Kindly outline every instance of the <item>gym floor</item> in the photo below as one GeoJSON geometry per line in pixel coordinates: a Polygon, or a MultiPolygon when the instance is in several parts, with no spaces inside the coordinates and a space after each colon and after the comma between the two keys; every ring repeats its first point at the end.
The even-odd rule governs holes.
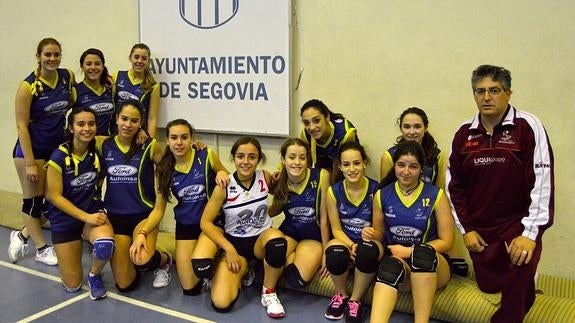
{"type": "MultiPolygon", "coordinates": [[[[34,261],[34,247],[31,243],[29,253],[15,264],[10,263],[7,252],[11,228],[0,226],[0,286],[3,296],[0,300],[0,322],[112,322],[116,323],[151,322],[180,322],[184,321],[203,322],[270,322],[279,321],[268,317],[260,303],[260,286],[243,288],[231,313],[220,314],[212,310],[209,293],[205,292],[198,296],[183,296],[175,269],[175,265],[172,269],[172,280],[169,286],[159,289],[152,288],[153,273],[144,273],[140,286],[133,292],[119,294],[115,288],[109,265],[105,267],[103,276],[108,292],[108,297],[98,301],[91,301],[86,283],[77,293],[65,293],[60,281],[57,266],[48,266],[34,261]]],[[[313,323],[330,321],[324,318],[323,314],[329,302],[329,298],[283,289],[279,289],[278,295],[286,311],[286,317],[280,320],[284,322],[313,323]]],[[[401,313],[394,313],[390,322],[413,322],[413,316],[401,313]]],[[[88,269],[90,247],[85,243],[83,261],[85,274],[88,269]]],[[[369,321],[369,309],[363,308],[364,323],[369,321]]],[[[49,231],[45,230],[45,235],[49,239],[49,231]]]]}

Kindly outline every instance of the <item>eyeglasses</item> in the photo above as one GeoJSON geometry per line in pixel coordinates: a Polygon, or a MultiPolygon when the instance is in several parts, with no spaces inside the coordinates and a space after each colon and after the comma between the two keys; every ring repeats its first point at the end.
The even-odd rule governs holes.
{"type": "Polygon", "coordinates": [[[473,89],[473,92],[475,96],[484,96],[487,91],[491,96],[493,96],[494,97],[499,95],[505,90],[499,87],[492,87],[487,89],[483,88],[479,88],[473,89]]]}

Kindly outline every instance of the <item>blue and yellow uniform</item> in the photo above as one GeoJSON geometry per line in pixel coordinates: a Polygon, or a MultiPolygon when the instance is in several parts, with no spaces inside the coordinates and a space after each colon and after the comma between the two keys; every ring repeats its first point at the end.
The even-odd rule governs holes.
{"type": "Polygon", "coordinates": [[[83,81],[74,86],[74,92],[73,90],[75,104],[76,106],[87,107],[96,113],[97,135],[105,136],[109,135],[109,131],[114,115],[114,104],[111,89],[104,86],[97,90],[91,87],[83,81]]]}
{"type": "MultiPolygon", "coordinates": [[[[70,104],[71,98],[71,90],[74,79],[73,73],[70,70],[58,68],[56,80],[52,83],[47,81],[40,76],[36,82],[35,72],[32,72],[23,82],[29,89],[32,96],[32,100],[30,105],[29,122],[28,128],[33,152],[35,159],[49,159],[52,153],[60,144],[64,142],[65,136],[64,128],[65,124],[65,115],[70,104]]],[[[13,157],[23,158],[22,151],[18,140],[14,149],[13,157]]]]}
{"type": "MultiPolygon", "coordinates": [[[[48,163],[48,167],[52,167],[58,171],[62,176],[63,191],[62,195],[73,204],[79,208],[89,213],[95,213],[101,206],[101,202],[95,198],[97,178],[100,171],[100,164],[98,156],[95,152],[87,152],[82,156],[77,156],[69,153],[67,145],[60,145],[52,154],[48,163]]],[[[51,230],[58,233],[79,230],[81,231],[85,223],[63,212],[51,203],[48,203],[47,214],[51,224],[51,230]]]]}
{"type": "Polygon", "coordinates": [[[338,153],[340,145],[348,141],[350,137],[355,135],[357,141],[356,129],[352,123],[348,120],[343,118],[332,120],[329,121],[330,135],[324,144],[320,144],[305,131],[305,129],[302,130],[301,139],[310,144],[312,157],[313,167],[318,168],[322,168],[332,170],[334,161],[338,153]]]}
{"type": "MultiPolygon", "coordinates": [[[[143,106],[145,110],[142,117],[142,127],[147,130],[147,121],[149,112],[150,100],[152,92],[158,89],[159,84],[154,84],[149,90],[145,91],[143,90],[141,82],[136,82],[134,77],[131,71],[118,71],[114,76],[115,83],[114,84],[114,104],[117,110],[125,102],[129,100],[138,100],[143,106]]],[[[117,128],[113,121],[110,127],[110,134],[117,134],[117,128]]]]}
{"type": "Polygon", "coordinates": [[[180,169],[176,166],[173,175],[171,189],[172,193],[176,198],[178,203],[174,208],[174,213],[176,222],[188,225],[199,225],[202,213],[215,186],[215,173],[213,169],[213,151],[210,148],[201,150],[192,149],[192,163],[188,169],[180,169]]]}
{"type": "Polygon", "coordinates": [[[361,232],[364,227],[368,227],[372,225],[373,202],[374,195],[377,190],[378,184],[374,179],[367,178],[367,184],[364,189],[363,197],[359,203],[355,203],[350,200],[345,187],[345,181],[340,181],[332,185],[328,191],[328,198],[331,198],[335,200],[343,230],[350,239],[355,243],[362,241],[361,236],[361,232]]]}
{"type": "Polygon", "coordinates": [[[400,192],[399,184],[396,182],[386,186],[377,192],[375,198],[384,213],[384,218],[385,228],[384,239],[385,245],[392,245],[397,244],[408,246],[419,244],[438,239],[437,224],[437,220],[435,214],[435,210],[443,193],[443,190],[433,185],[420,181],[420,185],[413,194],[417,197],[411,201],[406,200],[400,192]]]}
{"type": "Polygon", "coordinates": [[[319,224],[319,216],[321,201],[321,168],[314,168],[308,170],[304,183],[297,192],[291,191],[289,192],[287,201],[283,208],[285,218],[279,228],[284,234],[298,241],[309,239],[321,242],[321,234],[319,224]]]}
{"type": "Polygon", "coordinates": [[[116,216],[138,216],[142,219],[148,216],[154,205],[155,199],[154,162],[152,158],[153,150],[156,140],[150,138],[141,146],[137,150],[128,160],[126,154],[129,148],[122,148],[118,141],[117,137],[109,137],[98,146],[106,176],[106,190],[104,200],[104,205],[111,217],[116,216]]]}

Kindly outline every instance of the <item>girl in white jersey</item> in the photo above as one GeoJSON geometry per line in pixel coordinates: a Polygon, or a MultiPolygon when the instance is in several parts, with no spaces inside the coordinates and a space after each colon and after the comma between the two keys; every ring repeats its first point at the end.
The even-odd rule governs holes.
{"type": "Polygon", "coordinates": [[[269,172],[256,169],[259,162],[264,158],[260,144],[255,137],[240,137],[235,143],[231,150],[236,170],[230,177],[230,182],[227,188],[215,187],[201,218],[201,230],[224,251],[221,257],[216,260],[216,267],[211,288],[211,298],[214,309],[219,312],[227,312],[231,310],[238,294],[242,278],[248,271],[248,261],[255,259],[264,260],[264,278],[261,299],[261,304],[265,307],[269,316],[273,318],[280,318],[285,316],[285,312],[275,292],[275,288],[286,260],[287,242],[282,232],[272,227],[272,221],[268,214],[268,194],[271,177],[269,172]],[[220,209],[224,211],[224,231],[214,223],[218,216],[220,209]]]}

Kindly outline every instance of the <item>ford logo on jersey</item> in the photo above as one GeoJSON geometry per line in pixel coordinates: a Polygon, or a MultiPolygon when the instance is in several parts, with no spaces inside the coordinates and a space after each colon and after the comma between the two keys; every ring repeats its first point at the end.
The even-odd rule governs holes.
{"type": "Polygon", "coordinates": [[[181,197],[191,196],[199,194],[203,192],[205,188],[205,186],[203,185],[190,185],[188,186],[187,186],[178,191],[178,196],[181,197]]]}
{"type": "Polygon", "coordinates": [[[419,236],[422,232],[422,231],[416,228],[408,226],[393,226],[389,228],[391,232],[396,235],[406,237],[414,237],[419,236]]]}
{"type": "Polygon", "coordinates": [[[137,174],[138,170],[136,167],[128,165],[115,165],[117,166],[112,166],[108,168],[108,174],[109,174],[113,176],[132,176],[136,174],[137,174]]]}
{"type": "Polygon", "coordinates": [[[96,172],[88,172],[83,174],[82,174],[73,179],[70,183],[71,186],[76,187],[82,186],[88,184],[92,184],[96,178],[96,172]]]}
{"type": "Polygon", "coordinates": [[[139,100],[139,98],[133,94],[127,91],[119,91],[118,93],[117,91],[117,96],[121,98],[123,100],[131,100],[129,99],[139,100]]]}
{"type": "Polygon", "coordinates": [[[291,215],[308,216],[312,216],[315,212],[314,208],[306,207],[296,207],[288,209],[288,213],[293,214],[291,215]]]}
{"type": "Polygon", "coordinates": [[[96,113],[111,111],[114,108],[112,103],[98,103],[90,106],[90,109],[94,111],[96,113]]]}
{"type": "Polygon", "coordinates": [[[347,219],[343,218],[345,219],[341,219],[341,222],[346,225],[350,226],[357,227],[361,228],[366,227],[371,225],[371,222],[360,218],[355,218],[347,219]]]}
{"type": "Polygon", "coordinates": [[[239,9],[239,0],[179,0],[179,7],[180,15],[184,21],[194,27],[202,29],[212,29],[223,25],[229,21],[235,16],[239,9]]]}
{"type": "Polygon", "coordinates": [[[44,110],[45,112],[54,113],[64,112],[69,102],[67,101],[57,101],[59,102],[55,102],[45,107],[44,110]]]}

